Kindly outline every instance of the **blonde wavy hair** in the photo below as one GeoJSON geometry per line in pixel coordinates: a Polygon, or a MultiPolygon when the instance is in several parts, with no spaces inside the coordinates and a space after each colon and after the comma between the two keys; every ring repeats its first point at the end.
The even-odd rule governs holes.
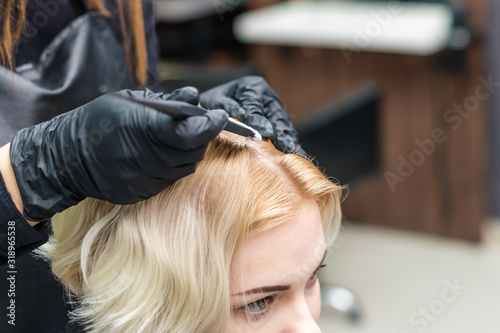
{"type": "Polygon", "coordinates": [[[152,332],[225,332],[231,311],[229,282],[231,261],[234,253],[247,237],[270,229],[293,218],[302,200],[313,199],[320,208],[327,245],[332,243],[341,220],[340,203],[342,188],[329,180],[309,161],[299,156],[280,152],[269,142],[254,143],[222,132],[208,147],[205,158],[197,167],[196,172],[178,181],[150,199],[131,205],[115,205],[107,202],[89,198],[55,217],[52,222],[54,232],[48,243],[38,249],[38,254],[49,260],[53,272],[77,301],[78,307],[70,314],[73,319],[82,323],[90,333],[113,332],[127,333],[152,332]]]}

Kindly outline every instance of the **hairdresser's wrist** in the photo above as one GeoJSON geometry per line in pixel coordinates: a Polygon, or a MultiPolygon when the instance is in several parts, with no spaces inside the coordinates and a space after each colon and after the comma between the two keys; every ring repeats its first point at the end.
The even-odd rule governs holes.
{"type": "MultiPolygon", "coordinates": [[[[9,152],[10,148],[10,143],[0,148],[0,173],[4,181],[6,188],[9,193],[14,204],[19,212],[23,215],[23,208],[24,208],[20,192],[17,183],[14,172],[11,165],[11,161],[9,152]]],[[[39,222],[34,222],[27,220],[27,222],[33,227],[39,222]]]]}

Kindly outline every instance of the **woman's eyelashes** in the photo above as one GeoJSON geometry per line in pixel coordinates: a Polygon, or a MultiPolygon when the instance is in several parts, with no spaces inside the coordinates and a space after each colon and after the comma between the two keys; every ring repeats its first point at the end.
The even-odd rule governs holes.
{"type": "Polygon", "coordinates": [[[236,312],[241,313],[251,318],[260,318],[264,316],[269,310],[270,306],[274,301],[276,296],[274,295],[270,295],[266,297],[245,305],[235,310],[236,312]]]}
{"type": "Polygon", "coordinates": [[[326,267],[326,264],[323,264],[319,266],[310,278],[309,277],[308,283],[311,284],[315,282],[316,282],[316,281],[318,277],[318,273],[322,267],[323,268],[326,267]]]}
{"type": "MultiPolygon", "coordinates": [[[[247,304],[241,307],[233,310],[238,313],[243,314],[248,317],[255,319],[259,319],[266,315],[266,314],[270,309],[271,304],[275,301],[277,295],[270,295],[263,298],[253,302],[247,304]]],[[[311,285],[315,283],[318,277],[318,273],[320,269],[325,267],[327,265],[322,263],[308,279],[308,284],[311,285]]]]}

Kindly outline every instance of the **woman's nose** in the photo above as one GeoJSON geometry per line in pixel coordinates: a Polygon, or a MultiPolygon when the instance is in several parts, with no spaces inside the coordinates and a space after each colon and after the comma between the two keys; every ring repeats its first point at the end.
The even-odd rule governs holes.
{"type": "Polygon", "coordinates": [[[321,331],[316,321],[315,321],[310,318],[311,320],[303,321],[298,325],[297,329],[292,332],[311,333],[321,333],[321,331]]]}
{"type": "Polygon", "coordinates": [[[321,331],[314,317],[314,316],[305,299],[303,299],[296,302],[293,307],[290,307],[289,319],[287,321],[286,329],[281,331],[280,333],[321,333],[321,331]]]}

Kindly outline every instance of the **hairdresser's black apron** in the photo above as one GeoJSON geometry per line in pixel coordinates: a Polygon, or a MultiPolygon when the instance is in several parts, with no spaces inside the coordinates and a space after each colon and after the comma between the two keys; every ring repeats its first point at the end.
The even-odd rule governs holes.
{"type": "MultiPolygon", "coordinates": [[[[18,130],[39,123],[84,104],[99,96],[99,86],[106,85],[110,91],[132,87],[124,51],[106,19],[100,13],[90,12],[77,18],[61,31],[43,52],[38,62],[20,66],[15,74],[0,66],[0,146],[10,141],[12,137],[18,130]]],[[[61,332],[75,333],[82,332],[77,326],[68,323],[67,312],[71,307],[64,304],[62,289],[50,274],[47,264],[39,260],[34,260],[30,254],[17,258],[16,303],[16,326],[8,325],[5,312],[8,287],[6,281],[7,267],[0,267],[0,306],[2,310],[0,316],[0,332],[33,332],[38,333],[61,332]]]]}
{"type": "Polygon", "coordinates": [[[17,73],[13,73],[0,66],[0,145],[7,143],[18,130],[50,119],[55,116],[80,106],[99,96],[99,86],[104,85],[113,90],[130,88],[131,84],[124,51],[106,19],[100,13],[90,12],[77,18],[62,31],[55,38],[44,51],[37,63],[28,63],[17,68],[17,73]]]}

